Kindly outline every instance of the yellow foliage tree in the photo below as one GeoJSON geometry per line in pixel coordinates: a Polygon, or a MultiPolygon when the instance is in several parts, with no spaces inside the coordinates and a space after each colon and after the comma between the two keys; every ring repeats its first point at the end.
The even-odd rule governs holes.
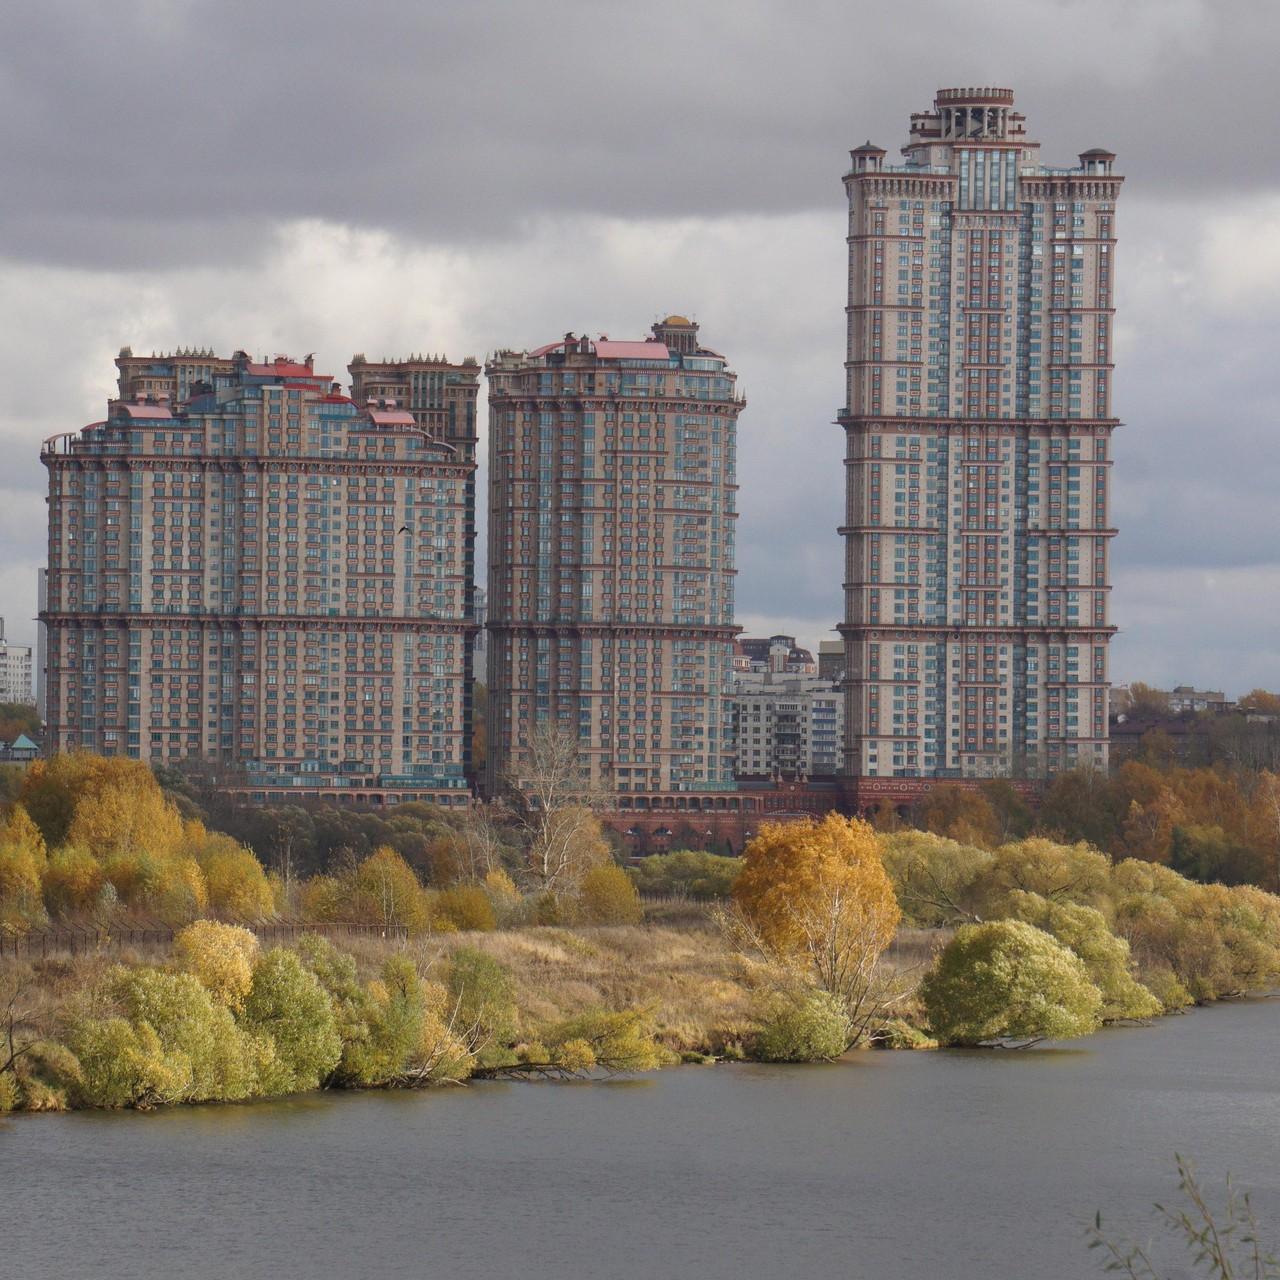
{"type": "Polygon", "coordinates": [[[222,918],[238,921],[254,921],[275,914],[275,897],[262,865],[250,850],[224,834],[207,832],[199,822],[184,823],[184,847],[197,861],[205,877],[209,909],[222,918]]]}
{"type": "Polygon", "coordinates": [[[745,850],[742,870],[734,883],[733,896],[750,930],[766,955],[798,971],[840,1000],[849,1021],[849,1044],[859,1041],[879,1012],[877,969],[879,958],[894,936],[901,913],[881,858],[879,837],[867,823],[832,813],[825,817],[784,824],[766,823],[745,850]]]}
{"type": "Polygon", "coordinates": [[[43,889],[46,906],[54,916],[63,916],[89,913],[100,904],[105,878],[102,866],[86,849],[66,844],[51,855],[43,876],[43,889]]]}
{"type": "Polygon", "coordinates": [[[605,925],[631,925],[640,923],[643,911],[638,893],[632,880],[622,868],[612,864],[595,867],[585,873],[580,888],[578,902],[581,915],[588,922],[605,925]]]}
{"type": "Polygon", "coordinates": [[[430,925],[430,901],[414,872],[397,852],[388,846],[381,846],[360,864],[354,874],[353,899],[360,918],[386,927],[400,926],[416,932],[430,925]]]}
{"type": "Polygon", "coordinates": [[[236,1013],[240,1012],[252,986],[254,962],[258,953],[258,942],[255,936],[244,928],[211,920],[198,920],[180,931],[174,939],[174,958],[179,967],[194,975],[218,1001],[236,1013]]]}
{"type": "Polygon", "coordinates": [[[479,885],[456,884],[439,893],[435,900],[434,911],[437,920],[443,920],[449,930],[468,931],[493,931],[497,926],[496,915],[489,894],[479,885]]]}
{"type": "Polygon", "coordinates": [[[107,783],[78,798],[67,836],[68,841],[86,848],[101,860],[138,858],[145,855],[154,858],[167,858],[177,851],[183,839],[183,824],[175,807],[167,800],[150,772],[146,771],[107,783]]]}
{"type": "Polygon", "coordinates": [[[47,862],[44,842],[38,829],[22,805],[14,807],[0,832],[0,920],[11,924],[34,923],[43,918],[42,877],[47,862]]]}

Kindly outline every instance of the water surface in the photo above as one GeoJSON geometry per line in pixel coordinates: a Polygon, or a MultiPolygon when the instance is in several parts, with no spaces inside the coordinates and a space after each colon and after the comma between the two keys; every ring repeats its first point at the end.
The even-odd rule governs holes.
{"type": "Polygon", "coordinates": [[[1172,1197],[1172,1153],[1191,1155],[1208,1177],[1232,1171],[1280,1238],[1280,1003],[1257,1001],[1201,1010],[1142,1029],[1114,1029],[1067,1047],[1004,1053],[865,1053],[828,1067],[690,1067],[608,1084],[491,1084],[427,1093],[326,1094],[273,1103],[172,1110],[148,1115],[91,1113],[15,1117],[0,1123],[0,1166],[8,1195],[0,1237],[0,1274],[25,1278],[326,1280],[336,1278],[610,1277],[645,1280],[676,1272],[692,1277],[937,1277],[949,1280],[1050,1280],[1098,1274],[1082,1235],[1096,1208],[1145,1238],[1154,1225],[1150,1204],[1172,1197]]]}

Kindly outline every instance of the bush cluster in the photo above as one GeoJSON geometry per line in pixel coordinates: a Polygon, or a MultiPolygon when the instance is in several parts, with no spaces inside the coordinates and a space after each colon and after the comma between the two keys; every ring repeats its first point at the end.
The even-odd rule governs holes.
{"type": "MultiPolygon", "coordinates": [[[[908,922],[925,926],[961,926],[923,992],[930,1026],[943,1038],[957,1044],[1020,1037],[1017,1018],[1011,1016],[1006,1034],[998,1034],[977,1001],[961,1000],[962,986],[943,981],[943,973],[966,973],[965,984],[987,996],[1000,987],[1001,962],[1027,944],[1026,927],[1040,935],[1035,947],[1020,960],[1022,980],[1031,971],[1048,988],[1063,951],[1078,961],[1092,991],[1076,1007],[1095,1006],[1085,1019],[1089,1029],[1101,1022],[1150,1017],[1194,1003],[1230,997],[1274,983],[1280,976],[1280,898],[1249,885],[1199,884],[1158,863],[1131,858],[1116,862],[1087,844],[1061,845],[1042,838],[1026,838],[991,851],[913,830],[884,836],[884,859],[908,922]]],[[[1022,996],[1010,986],[1003,996],[1015,1004],[1022,996]]]]}
{"type": "Polygon", "coordinates": [[[511,973],[498,960],[472,949],[458,948],[434,975],[424,975],[405,951],[387,956],[375,977],[362,981],[354,958],[319,936],[306,936],[294,946],[260,951],[253,935],[236,926],[202,919],[179,933],[170,965],[114,965],[64,1003],[55,1018],[54,1033],[39,1039],[29,1026],[18,1026],[16,1057],[0,1070],[0,1109],[149,1108],[166,1104],[235,1101],[323,1088],[415,1087],[465,1080],[473,1074],[528,1067],[574,1075],[599,1066],[611,1071],[646,1071],[663,1061],[644,1010],[595,1011],[541,1028],[523,1026],[511,973]]]}

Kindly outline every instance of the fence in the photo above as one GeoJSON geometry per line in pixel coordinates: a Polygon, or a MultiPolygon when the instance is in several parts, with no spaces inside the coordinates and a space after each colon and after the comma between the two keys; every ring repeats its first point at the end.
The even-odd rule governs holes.
{"type": "MultiPolygon", "coordinates": [[[[0,957],[20,958],[66,954],[74,955],[137,946],[167,947],[172,945],[176,931],[171,927],[159,924],[130,926],[84,926],[64,925],[17,934],[0,933],[0,957]]],[[[341,922],[312,923],[285,921],[265,921],[242,925],[264,942],[288,940],[308,934],[318,934],[331,938],[369,937],[407,939],[408,931],[405,926],[341,922]]]]}

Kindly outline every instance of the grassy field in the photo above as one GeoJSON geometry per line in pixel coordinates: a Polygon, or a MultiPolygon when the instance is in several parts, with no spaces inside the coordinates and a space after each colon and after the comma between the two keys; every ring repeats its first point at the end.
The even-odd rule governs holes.
{"type": "MultiPolygon", "coordinates": [[[[531,1027],[559,1021],[589,1009],[643,1006],[651,1011],[659,1042],[677,1053],[731,1055],[755,1026],[753,1011],[764,979],[759,969],[734,950],[708,910],[691,906],[654,907],[644,925],[612,927],[530,927],[495,931],[427,935],[404,942],[367,937],[344,939],[338,944],[355,957],[363,976],[374,976],[389,953],[406,950],[428,976],[457,948],[473,948],[493,957],[512,971],[522,1021],[531,1027]]],[[[62,1003],[112,964],[164,963],[168,948],[146,947],[3,962],[9,969],[31,972],[39,1022],[51,1035],[62,1003]]],[[[904,930],[884,958],[892,969],[922,972],[939,939],[928,931],[904,930]]]]}

